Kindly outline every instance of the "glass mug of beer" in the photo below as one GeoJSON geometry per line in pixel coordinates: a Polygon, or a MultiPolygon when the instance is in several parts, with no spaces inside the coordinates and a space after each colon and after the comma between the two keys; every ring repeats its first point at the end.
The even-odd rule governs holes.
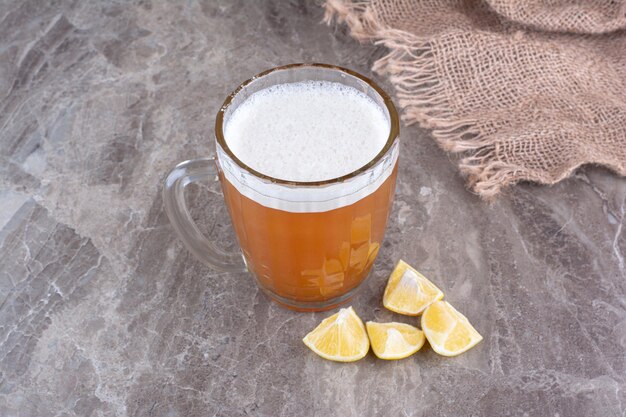
{"type": "Polygon", "coordinates": [[[217,270],[236,272],[249,271],[255,278],[260,288],[272,299],[290,308],[303,311],[314,311],[332,308],[349,299],[368,275],[380,248],[394,194],[399,148],[399,123],[396,109],[387,94],[372,81],[350,70],[325,64],[293,64],[268,70],[246,81],[227,97],[217,116],[215,125],[216,157],[185,161],[174,168],[166,178],[163,193],[165,209],[174,228],[187,247],[197,258],[217,270]],[[216,178],[220,181],[224,197],[242,253],[226,253],[202,234],[194,223],[185,205],[184,189],[189,183],[216,178]]]}

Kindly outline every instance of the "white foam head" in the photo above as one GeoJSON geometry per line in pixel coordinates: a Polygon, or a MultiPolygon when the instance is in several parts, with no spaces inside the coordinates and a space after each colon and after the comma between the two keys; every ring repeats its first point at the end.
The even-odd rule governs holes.
{"type": "Polygon", "coordinates": [[[304,182],[330,180],[350,173],[369,163],[383,148],[389,136],[390,122],[383,109],[364,93],[343,84],[325,81],[305,81],[293,83],[280,84],[255,92],[236,109],[225,122],[224,138],[231,151],[245,164],[257,171],[268,176],[284,180],[304,182]]]}

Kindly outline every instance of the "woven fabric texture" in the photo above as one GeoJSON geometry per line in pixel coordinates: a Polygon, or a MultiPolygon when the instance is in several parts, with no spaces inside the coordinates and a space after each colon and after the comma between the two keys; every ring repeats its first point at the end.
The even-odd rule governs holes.
{"type": "Polygon", "coordinates": [[[346,23],[353,37],[363,42],[374,42],[388,47],[388,54],[374,63],[374,71],[391,79],[406,124],[415,123],[432,130],[432,136],[443,149],[459,155],[458,165],[470,188],[485,199],[492,199],[506,186],[522,181],[553,184],[569,176],[578,167],[584,164],[600,164],[621,175],[626,175],[626,0],[519,0],[403,0],[369,1],[327,0],[325,22],[346,23]]]}

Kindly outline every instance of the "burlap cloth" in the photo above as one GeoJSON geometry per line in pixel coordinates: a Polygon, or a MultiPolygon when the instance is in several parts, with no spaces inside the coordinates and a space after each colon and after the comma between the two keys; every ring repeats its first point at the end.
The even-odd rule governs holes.
{"type": "Polygon", "coordinates": [[[327,0],[325,22],[345,22],[356,39],[384,45],[390,52],[374,63],[373,70],[381,75],[387,75],[395,87],[405,123],[417,123],[432,130],[433,137],[444,150],[459,154],[458,163],[461,173],[467,176],[470,188],[484,198],[492,198],[506,186],[523,180],[552,184],[566,178],[580,165],[589,163],[603,165],[621,175],[626,174],[626,0],[398,0],[353,2],[346,0],[327,0]]]}

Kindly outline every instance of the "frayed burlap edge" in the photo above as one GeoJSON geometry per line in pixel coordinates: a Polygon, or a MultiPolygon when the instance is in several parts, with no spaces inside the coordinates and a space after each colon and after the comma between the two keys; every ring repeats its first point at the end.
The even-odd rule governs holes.
{"type": "Polygon", "coordinates": [[[504,162],[498,159],[498,145],[491,137],[487,137],[480,131],[476,120],[459,118],[454,114],[445,94],[443,86],[436,72],[433,48],[429,40],[405,31],[385,27],[367,2],[353,2],[349,0],[327,0],[324,5],[325,11],[324,22],[329,25],[335,20],[339,23],[347,23],[351,36],[360,41],[371,41],[378,45],[382,45],[389,49],[389,53],[374,63],[373,71],[382,76],[388,76],[395,89],[398,102],[403,111],[402,118],[407,125],[418,123],[421,127],[432,130],[432,135],[440,147],[451,153],[467,155],[461,158],[458,164],[461,174],[467,178],[468,187],[485,200],[492,200],[503,188],[521,181],[531,181],[544,184],[554,184],[571,175],[583,163],[570,167],[556,177],[543,172],[504,162]]]}

